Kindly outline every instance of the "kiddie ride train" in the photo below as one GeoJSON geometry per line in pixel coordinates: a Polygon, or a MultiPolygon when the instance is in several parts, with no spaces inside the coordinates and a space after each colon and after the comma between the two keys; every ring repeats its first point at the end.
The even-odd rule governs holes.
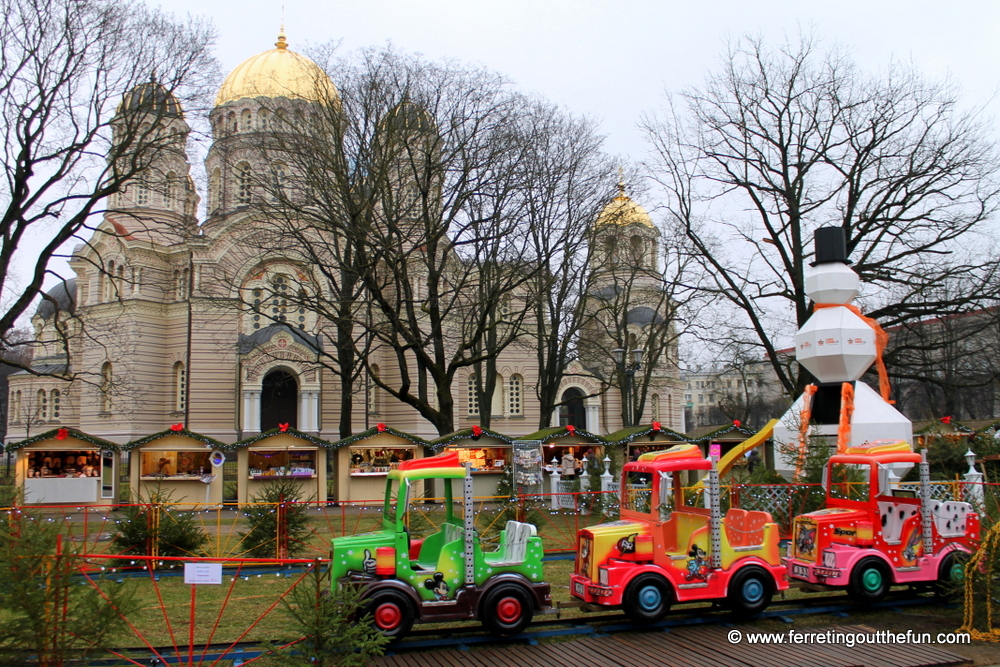
{"type": "Polygon", "coordinates": [[[861,602],[874,602],[882,598],[892,584],[935,584],[939,590],[962,579],[964,564],[981,539],[980,520],[968,502],[932,500],[927,455],[914,453],[906,442],[875,441],[862,446],[847,448],[845,453],[831,456],[824,470],[825,508],[795,518],[790,556],[784,560],[793,579],[802,580],[804,589],[846,588],[853,598],[861,602]],[[890,477],[891,469],[919,464],[920,480],[919,491],[892,487],[890,477]]]}
{"type": "MultiPolygon", "coordinates": [[[[844,587],[862,603],[880,599],[892,584],[941,583],[961,577],[965,556],[979,544],[979,519],[968,503],[932,501],[926,461],[902,442],[853,449],[830,458],[825,477],[827,508],[795,518],[792,556],[781,560],[778,529],[768,512],[731,509],[722,517],[715,455],[706,459],[696,445],[678,445],[664,451],[644,454],[623,467],[621,482],[621,520],[580,529],[570,590],[578,605],[590,610],[618,607],[635,623],[652,623],[663,617],[674,603],[717,601],[743,617],[759,613],[768,606],[774,593],[789,588],[788,574],[809,590],[844,587]],[[888,472],[890,465],[921,463],[921,493],[890,488],[888,472]],[[705,508],[688,504],[681,477],[685,471],[706,471],[705,508]]],[[[414,623],[479,619],[493,635],[520,634],[536,613],[551,610],[550,587],[543,579],[541,542],[533,525],[510,520],[500,535],[500,550],[483,553],[473,522],[471,474],[453,453],[404,462],[388,476],[382,531],[333,539],[331,577],[338,584],[362,587],[363,610],[382,633],[396,639],[406,634],[414,623]],[[420,482],[442,480],[446,516],[436,531],[423,539],[410,539],[408,508],[420,482]]]]}

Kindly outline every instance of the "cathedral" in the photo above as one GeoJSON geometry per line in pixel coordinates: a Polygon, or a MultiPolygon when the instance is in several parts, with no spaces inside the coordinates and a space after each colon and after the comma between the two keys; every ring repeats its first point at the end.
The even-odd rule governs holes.
{"type": "MultiPolygon", "coordinates": [[[[169,137],[168,145],[134,182],[113,196],[91,240],[75,248],[70,265],[77,277],[49,290],[32,319],[37,344],[32,366],[45,376],[21,372],[10,377],[8,443],[64,426],[115,443],[126,443],[181,423],[188,430],[230,444],[284,424],[332,443],[341,439],[344,386],[352,393],[351,431],[357,434],[380,423],[429,441],[443,434],[417,410],[381,388],[403,382],[392,350],[380,345],[365,346],[362,370],[345,384],[319,358],[330,342],[323,314],[295,299],[318,283],[303,253],[262,242],[261,218],[274,212],[257,206],[253,174],[272,173],[276,182],[285,176],[281,166],[260,165],[265,133],[276,125],[275,108],[305,116],[318,105],[337,104],[338,87],[316,63],[290,49],[283,35],[272,49],[251,57],[230,73],[219,90],[209,117],[213,140],[205,161],[207,188],[202,198],[191,175],[186,146],[191,131],[180,102],[154,80],[123,95],[120,109],[144,109],[155,122],[142,130],[169,137]]],[[[598,434],[620,430],[628,414],[681,432],[684,427],[676,343],[668,343],[656,358],[636,356],[652,326],[665,324],[660,300],[634,297],[622,314],[629,334],[616,369],[608,350],[618,347],[596,323],[581,333],[579,353],[561,383],[551,426],[569,425],[598,434]],[[635,405],[623,407],[617,378],[641,363],[654,368],[635,405]]],[[[596,286],[585,298],[606,305],[624,293],[615,267],[629,266],[632,292],[655,292],[661,239],[648,213],[620,187],[619,193],[593,222],[591,254],[596,286]]],[[[489,428],[512,437],[539,430],[538,363],[530,341],[507,346],[495,361],[489,428]]],[[[451,381],[455,430],[481,423],[480,394],[472,367],[458,370],[451,381]]],[[[411,109],[406,112],[409,125],[432,125],[411,109]]]]}

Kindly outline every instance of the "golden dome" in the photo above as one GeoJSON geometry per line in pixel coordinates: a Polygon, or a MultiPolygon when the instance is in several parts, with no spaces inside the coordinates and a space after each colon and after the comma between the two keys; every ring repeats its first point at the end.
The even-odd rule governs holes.
{"type": "Polygon", "coordinates": [[[619,193],[601,212],[597,218],[596,225],[613,224],[624,226],[639,224],[652,228],[654,227],[651,217],[645,209],[626,195],[623,183],[619,183],[619,193]]]}
{"type": "Polygon", "coordinates": [[[239,99],[264,97],[273,98],[281,97],[325,103],[337,102],[339,97],[335,87],[325,72],[311,60],[288,49],[283,29],[273,50],[265,51],[246,60],[230,73],[219,90],[215,102],[216,107],[239,99]]]}

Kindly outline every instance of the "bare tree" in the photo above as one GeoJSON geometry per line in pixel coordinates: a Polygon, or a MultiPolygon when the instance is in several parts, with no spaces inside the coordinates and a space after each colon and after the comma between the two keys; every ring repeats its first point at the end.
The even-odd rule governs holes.
{"type": "MultiPolygon", "coordinates": [[[[52,258],[62,254],[65,244],[86,229],[94,229],[107,199],[144,171],[164,150],[176,150],[176,139],[159,132],[146,104],[120,104],[121,97],[155,75],[159,88],[180,100],[197,100],[210,91],[216,69],[209,52],[215,35],[210,26],[196,19],[178,20],[129,0],[0,0],[5,20],[0,28],[4,48],[0,68],[0,125],[4,139],[4,181],[0,186],[4,201],[0,214],[0,334],[6,351],[19,341],[6,340],[14,325],[39,295],[52,258]]],[[[6,362],[17,365],[17,358],[4,356],[6,362]]]]}
{"type": "Polygon", "coordinates": [[[265,163],[282,165],[281,179],[266,173],[257,183],[263,232],[257,245],[307,266],[315,287],[286,295],[289,302],[317,316],[316,330],[325,344],[316,346],[318,362],[339,376],[341,387],[341,434],[350,434],[354,395],[361,379],[415,409],[442,434],[455,430],[453,385],[463,368],[475,380],[483,423],[489,424],[488,398],[497,390],[495,359],[532,326],[525,285],[545,267],[531,238],[545,224],[562,224],[542,216],[538,175],[561,138],[582,133],[581,150],[597,151],[591,127],[547,103],[518,94],[497,74],[452,63],[431,63],[384,49],[342,59],[315,53],[315,59],[337,75],[339,96],[328,104],[297,107],[284,103],[284,120],[272,109],[273,129],[258,147],[265,163]]]}
{"type": "Polygon", "coordinates": [[[803,289],[803,273],[810,259],[813,228],[837,224],[845,229],[849,253],[866,289],[861,301],[868,314],[890,328],[916,318],[954,315],[992,305],[997,286],[994,241],[985,226],[998,204],[997,152],[977,114],[960,111],[957,94],[948,85],[928,83],[907,66],[895,62],[882,77],[867,76],[839,51],[822,52],[812,38],[805,37],[771,49],[758,38],[742,38],[727,52],[721,70],[710,76],[704,87],[683,93],[684,111],[673,109],[645,121],[646,131],[657,152],[656,177],[670,194],[670,209],[703,259],[703,288],[722,298],[739,311],[786,392],[794,396],[809,379],[805,370],[791,371],[782,365],[779,350],[790,337],[792,327],[784,326],[784,338],[775,334],[776,323],[793,313],[796,326],[805,322],[812,310],[803,289]],[[943,289],[961,283],[962,290],[943,289]]]}

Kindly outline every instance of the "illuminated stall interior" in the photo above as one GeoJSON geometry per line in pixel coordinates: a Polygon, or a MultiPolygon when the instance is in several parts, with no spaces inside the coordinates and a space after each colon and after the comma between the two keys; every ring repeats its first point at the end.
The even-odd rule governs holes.
{"type": "Polygon", "coordinates": [[[70,429],[59,429],[8,446],[8,451],[16,451],[15,468],[16,482],[24,494],[24,502],[28,504],[51,504],[70,503],[85,505],[108,503],[115,500],[119,445],[70,429]]]}

